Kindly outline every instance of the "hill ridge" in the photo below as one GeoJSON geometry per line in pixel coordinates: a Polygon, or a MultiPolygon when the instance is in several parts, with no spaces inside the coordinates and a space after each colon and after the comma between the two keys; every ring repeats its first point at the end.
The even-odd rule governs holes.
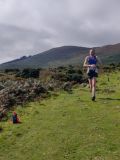
{"type": "MultiPolygon", "coordinates": [[[[79,64],[84,58],[88,53],[90,48],[86,47],[76,46],[70,46],[66,45],[68,46],[63,46],[52,48],[46,51],[41,52],[34,55],[28,56],[24,56],[20,58],[7,62],[0,64],[0,69],[18,68],[22,69],[23,68],[30,68],[49,67],[54,67],[62,65],[73,64],[79,64]]],[[[96,53],[100,56],[102,60],[108,63],[119,62],[120,62],[120,43],[115,44],[105,45],[101,47],[93,47],[96,49],[96,53]]]]}

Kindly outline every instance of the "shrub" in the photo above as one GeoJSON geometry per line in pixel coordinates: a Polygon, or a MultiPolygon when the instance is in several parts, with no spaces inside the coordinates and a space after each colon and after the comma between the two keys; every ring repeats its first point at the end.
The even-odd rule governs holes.
{"type": "Polygon", "coordinates": [[[65,73],[60,73],[62,72],[58,73],[57,73],[53,75],[52,76],[53,79],[63,81],[67,81],[67,77],[65,73]]]}
{"type": "Polygon", "coordinates": [[[34,78],[39,78],[39,69],[23,69],[22,71],[16,74],[16,77],[29,78],[33,77],[34,78]]]}
{"type": "Polygon", "coordinates": [[[77,73],[83,75],[82,71],[79,69],[78,68],[77,73]]]}
{"type": "Polygon", "coordinates": [[[4,71],[5,73],[14,72],[15,73],[21,71],[18,69],[5,69],[4,71]]]}
{"type": "Polygon", "coordinates": [[[72,74],[76,72],[73,68],[69,68],[67,72],[69,73],[67,74],[72,74]]]}
{"type": "Polygon", "coordinates": [[[73,73],[75,74],[68,74],[67,77],[68,82],[69,81],[82,82],[82,75],[77,73],[73,73]]]}

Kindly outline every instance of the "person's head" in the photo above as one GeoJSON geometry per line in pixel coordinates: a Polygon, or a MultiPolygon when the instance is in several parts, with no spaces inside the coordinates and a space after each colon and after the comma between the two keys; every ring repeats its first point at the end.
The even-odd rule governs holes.
{"type": "Polygon", "coordinates": [[[89,54],[92,56],[96,55],[95,54],[95,49],[90,49],[89,54]]]}
{"type": "Polygon", "coordinates": [[[17,115],[18,114],[14,111],[13,110],[13,115],[17,115]]]}

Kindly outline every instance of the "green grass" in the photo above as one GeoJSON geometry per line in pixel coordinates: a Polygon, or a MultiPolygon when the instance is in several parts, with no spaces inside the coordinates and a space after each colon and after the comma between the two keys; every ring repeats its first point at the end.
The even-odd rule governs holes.
{"type": "Polygon", "coordinates": [[[107,76],[101,76],[98,80],[97,95],[97,99],[95,103],[90,100],[90,94],[87,87],[83,87],[79,85],[75,86],[72,94],[61,91],[57,94],[49,98],[39,102],[34,102],[27,104],[23,107],[19,106],[16,110],[20,116],[22,123],[17,125],[10,124],[9,122],[0,122],[0,128],[3,128],[0,131],[0,160],[63,160],[119,160],[120,158],[120,95],[120,77],[118,72],[110,74],[110,82],[107,82],[107,76]]]}

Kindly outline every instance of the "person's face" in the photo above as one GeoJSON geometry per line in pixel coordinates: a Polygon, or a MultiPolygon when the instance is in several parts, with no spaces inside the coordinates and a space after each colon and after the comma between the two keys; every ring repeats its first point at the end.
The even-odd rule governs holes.
{"type": "Polygon", "coordinates": [[[93,55],[91,56],[95,55],[95,50],[91,49],[90,51],[90,55],[93,55]]]}

